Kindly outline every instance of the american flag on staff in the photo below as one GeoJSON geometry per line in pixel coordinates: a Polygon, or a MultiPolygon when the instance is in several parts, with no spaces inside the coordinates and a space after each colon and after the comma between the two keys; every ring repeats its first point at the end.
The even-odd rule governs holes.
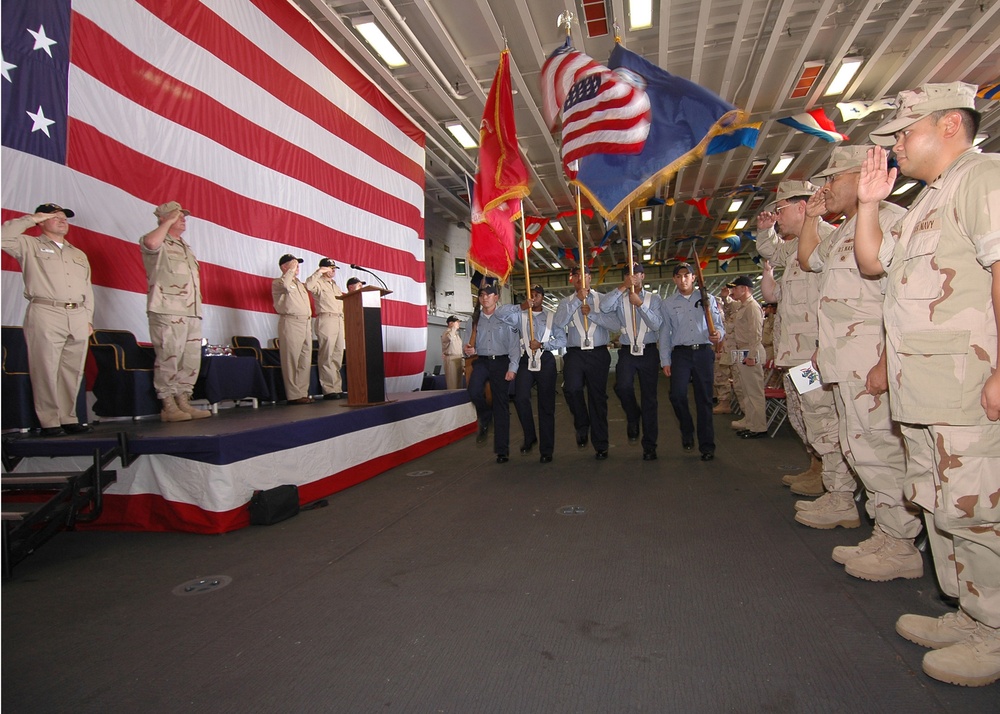
{"type": "Polygon", "coordinates": [[[581,157],[596,153],[615,154],[635,154],[642,150],[650,130],[650,101],[645,91],[630,80],[627,72],[615,72],[605,69],[599,73],[590,74],[575,84],[567,96],[562,117],[563,125],[561,150],[564,170],[569,178],[576,177],[575,162],[581,157]]]}
{"type": "MultiPolygon", "coordinates": [[[[185,236],[201,262],[206,339],[226,345],[233,335],[255,335],[264,342],[278,333],[269,289],[281,254],[304,256],[303,275],[311,273],[323,256],[344,265],[359,264],[380,275],[394,293],[383,301],[387,392],[409,391],[420,387],[426,351],[426,301],[423,234],[424,186],[424,134],[289,2],[273,0],[213,0],[181,2],[141,0],[4,0],[2,7],[2,216],[5,221],[49,200],[76,211],[68,239],[89,254],[96,294],[95,327],[131,330],[140,341],[148,340],[145,275],[136,241],[155,226],[154,206],[174,199],[193,212],[185,236]]],[[[21,324],[25,306],[17,262],[3,255],[2,310],[3,324],[21,324]]],[[[353,273],[345,269],[338,276],[342,286],[353,273]]]]}
{"type": "Polygon", "coordinates": [[[559,127],[560,114],[568,95],[575,84],[588,75],[608,70],[585,54],[574,49],[568,35],[563,44],[552,53],[543,65],[541,76],[541,85],[543,100],[543,116],[551,133],[559,127]]]}

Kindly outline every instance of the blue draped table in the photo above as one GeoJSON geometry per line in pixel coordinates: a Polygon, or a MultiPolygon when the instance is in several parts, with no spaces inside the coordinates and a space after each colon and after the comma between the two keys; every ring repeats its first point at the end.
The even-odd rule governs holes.
{"type": "Polygon", "coordinates": [[[235,401],[252,400],[255,408],[259,400],[270,400],[271,396],[267,387],[259,362],[254,357],[224,356],[202,356],[199,376],[194,389],[193,399],[207,399],[211,406],[213,412],[217,411],[217,404],[222,401],[231,400],[235,401]]]}

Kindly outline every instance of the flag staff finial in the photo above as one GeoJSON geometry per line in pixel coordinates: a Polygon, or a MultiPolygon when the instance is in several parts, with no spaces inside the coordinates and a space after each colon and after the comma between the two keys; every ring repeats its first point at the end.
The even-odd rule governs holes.
{"type": "Polygon", "coordinates": [[[568,37],[571,33],[571,27],[576,15],[568,10],[565,12],[560,14],[557,20],[557,27],[563,28],[568,37]]]}
{"type": "Polygon", "coordinates": [[[612,25],[614,33],[614,40],[616,44],[621,44],[621,28],[620,24],[615,20],[612,25]]]}

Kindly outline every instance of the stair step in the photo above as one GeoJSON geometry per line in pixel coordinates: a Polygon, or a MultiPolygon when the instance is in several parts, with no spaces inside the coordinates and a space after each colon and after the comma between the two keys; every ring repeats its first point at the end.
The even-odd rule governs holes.
{"type": "Polygon", "coordinates": [[[35,473],[3,474],[0,478],[0,484],[4,487],[25,489],[33,486],[44,487],[59,487],[65,485],[74,478],[80,476],[80,472],[40,472],[35,473]]]}

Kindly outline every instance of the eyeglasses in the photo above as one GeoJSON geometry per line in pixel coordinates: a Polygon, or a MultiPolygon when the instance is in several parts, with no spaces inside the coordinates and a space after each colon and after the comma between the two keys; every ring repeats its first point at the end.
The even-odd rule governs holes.
{"type": "Polygon", "coordinates": [[[773,211],[774,213],[779,214],[783,210],[790,207],[792,205],[790,204],[785,204],[787,205],[775,207],[773,211]]]}

